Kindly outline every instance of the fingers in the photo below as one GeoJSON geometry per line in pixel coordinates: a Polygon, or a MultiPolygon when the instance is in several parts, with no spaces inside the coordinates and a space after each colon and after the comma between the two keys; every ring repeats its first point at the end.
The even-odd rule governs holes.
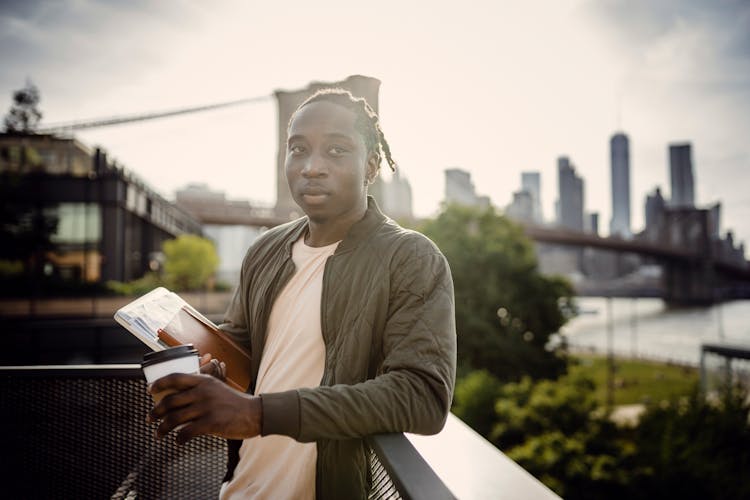
{"type": "Polygon", "coordinates": [[[199,406],[192,405],[181,409],[170,412],[159,424],[156,430],[156,438],[161,439],[166,435],[177,427],[183,424],[187,427],[192,426],[192,422],[203,415],[203,411],[199,406]]]}
{"type": "MultiPolygon", "coordinates": [[[[210,375],[217,378],[221,380],[225,380],[226,376],[226,364],[222,362],[215,358],[210,358],[205,364],[201,365],[200,370],[201,374],[210,375]]],[[[210,357],[210,354],[206,355],[210,357]]]]}
{"type": "Polygon", "coordinates": [[[197,399],[196,394],[191,390],[187,390],[182,392],[173,393],[164,397],[148,414],[148,421],[153,422],[165,417],[168,414],[178,409],[195,403],[197,399]]]}
{"type": "Polygon", "coordinates": [[[210,358],[210,354],[207,354],[209,357],[207,361],[203,364],[203,357],[201,360],[200,373],[203,374],[215,376],[215,373],[217,368],[218,360],[214,358],[210,358]]]}
{"type": "Polygon", "coordinates": [[[200,383],[203,379],[204,375],[190,374],[174,373],[161,378],[152,383],[149,388],[150,393],[153,394],[167,390],[176,391],[182,391],[193,387],[200,383]]]}
{"type": "Polygon", "coordinates": [[[191,439],[208,433],[205,419],[196,419],[179,429],[175,438],[176,442],[180,445],[184,444],[191,439]]]}
{"type": "Polygon", "coordinates": [[[179,394],[170,394],[149,413],[150,420],[162,419],[156,429],[155,438],[160,439],[173,430],[179,431],[176,438],[179,445],[199,435],[210,434],[230,439],[243,439],[260,435],[262,415],[262,403],[259,397],[245,394],[230,388],[212,377],[205,377],[210,382],[179,394]]]}

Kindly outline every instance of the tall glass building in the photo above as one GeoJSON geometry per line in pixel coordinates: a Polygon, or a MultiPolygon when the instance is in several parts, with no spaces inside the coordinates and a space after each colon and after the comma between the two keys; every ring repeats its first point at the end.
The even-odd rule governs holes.
{"type": "Polygon", "coordinates": [[[612,217],[610,223],[610,234],[626,237],[631,235],[630,206],[630,172],[629,139],[624,133],[615,133],[610,140],[611,180],[612,212],[612,217]]]}
{"type": "Polygon", "coordinates": [[[559,191],[558,204],[558,224],[563,227],[577,231],[583,232],[584,228],[584,194],[583,179],[576,174],[575,170],[568,157],[560,157],[558,160],[558,187],[559,191]]]}
{"type": "Polygon", "coordinates": [[[695,206],[694,187],[694,177],[690,142],[680,144],[670,144],[669,148],[671,195],[670,205],[674,207],[681,207],[691,208],[695,206]]]}

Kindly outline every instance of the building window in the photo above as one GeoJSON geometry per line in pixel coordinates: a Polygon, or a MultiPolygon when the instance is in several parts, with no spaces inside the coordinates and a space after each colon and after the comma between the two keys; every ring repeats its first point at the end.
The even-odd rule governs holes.
{"type": "Polygon", "coordinates": [[[147,198],[145,192],[138,192],[137,197],[136,205],[135,210],[136,208],[136,213],[140,216],[145,216],[147,212],[147,198]]]}
{"type": "Polygon", "coordinates": [[[48,214],[58,217],[57,229],[51,237],[52,242],[58,244],[74,244],[97,243],[101,240],[101,213],[99,205],[95,204],[75,203],[61,203],[56,207],[51,207],[45,210],[48,214]]]}
{"type": "Polygon", "coordinates": [[[127,210],[131,211],[135,211],[136,205],[137,191],[135,186],[131,184],[127,184],[126,202],[126,206],[127,210]]]}

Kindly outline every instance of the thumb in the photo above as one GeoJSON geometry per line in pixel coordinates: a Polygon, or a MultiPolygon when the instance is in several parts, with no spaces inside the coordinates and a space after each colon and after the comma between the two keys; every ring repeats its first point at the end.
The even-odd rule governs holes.
{"type": "Polygon", "coordinates": [[[212,356],[210,353],[206,353],[200,357],[200,366],[203,366],[210,362],[212,358],[212,356]]]}

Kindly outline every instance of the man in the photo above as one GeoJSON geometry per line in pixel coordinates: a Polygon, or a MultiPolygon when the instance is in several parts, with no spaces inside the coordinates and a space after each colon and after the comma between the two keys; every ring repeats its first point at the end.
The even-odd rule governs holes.
{"type": "Polygon", "coordinates": [[[252,355],[251,384],[246,395],[207,375],[172,374],[154,383],[151,391],[176,390],[152,410],[151,419],[162,419],[156,433],[160,438],[180,424],[178,443],[204,433],[230,438],[229,469],[220,495],[224,498],[366,498],[369,487],[369,467],[364,436],[387,432],[436,433],[442,428],[452,400],[456,352],[453,288],[447,261],[431,241],[419,233],[403,229],[381,213],[366,189],[378,173],[382,151],[391,168],[395,167],[376,115],[365,101],[342,90],[330,89],[318,92],[302,104],[289,121],[286,172],[291,194],[307,216],[268,231],[251,246],[244,260],[240,282],[222,328],[249,348],[252,355]]]}

